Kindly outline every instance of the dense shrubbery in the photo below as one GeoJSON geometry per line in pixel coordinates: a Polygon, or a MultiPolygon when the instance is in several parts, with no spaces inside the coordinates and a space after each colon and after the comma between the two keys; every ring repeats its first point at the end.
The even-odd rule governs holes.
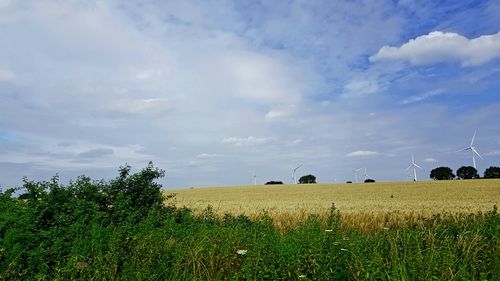
{"type": "Polygon", "coordinates": [[[314,175],[308,174],[310,175],[307,175],[300,177],[299,182],[299,184],[316,184],[316,177],[314,175]]]}
{"type": "Polygon", "coordinates": [[[279,184],[277,185],[282,184],[284,183],[281,181],[269,181],[264,184],[266,185],[276,185],[279,184]]]}
{"type": "Polygon", "coordinates": [[[480,178],[477,169],[471,166],[461,166],[457,171],[457,175],[456,175],[458,179],[476,179],[480,178]]]}
{"type": "Polygon", "coordinates": [[[500,167],[491,166],[485,170],[484,174],[484,178],[500,178],[500,167]]]}
{"type": "Polygon", "coordinates": [[[440,167],[433,169],[430,174],[430,178],[436,180],[451,180],[455,178],[455,174],[453,174],[453,170],[451,168],[447,167],[440,167]]]}
{"type": "Polygon", "coordinates": [[[210,207],[195,217],[188,209],[164,205],[159,185],[153,181],[164,173],[150,165],[138,173],[130,175],[130,167],[121,168],[119,177],[109,182],[93,181],[83,176],[66,186],[59,184],[57,179],[40,183],[25,181],[26,199],[13,198],[13,189],[0,194],[0,279],[18,280],[35,279],[40,280],[101,279],[135,280],[216,280],[220,279],[285,280],[347,280],[352,279],[391,280],[419,280],[444,279],[471,280],[499,280],[498,256],[500,220],[496,210],[483,214],[453,216],[437,215],[409,228],[389,225],[377,232],[368,234],[341,225],[339,212],[332,206],[327,220],[311,214],[300,226],[282,233],[275,228],[266,213],[254,221],[244,216],[226,215],[222,218],[217,217],[210,207]]]}

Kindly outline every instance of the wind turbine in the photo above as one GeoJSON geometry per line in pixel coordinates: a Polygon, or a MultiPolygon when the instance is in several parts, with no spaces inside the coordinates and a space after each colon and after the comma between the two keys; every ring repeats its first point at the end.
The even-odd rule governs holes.
{"type": "Polygon", "coordinates": [[[358,182],[358,172],[362,170],[363,170],[363,168],[360,168],[353,170],[355,176],[355,180],[357,184],[358,182]]]}
{"type": "Polygon", "coordinates": [[[475,131],[470,144],[469,146],[462,149],[457,152],[470,150],[472,155],[473,165],[474,168],[476,168],[476,166],[475,155],[476,155],[482,159],[483,159],[481,155],[476,151],[476,147],[474,145],[475,138],[476,136],[477,130],[475,131]]]}
{"type": "Polygon", "coordinates": [[[411,168],[413,168],[414,174],[414,181],[417,181],[417,177],[416,168],[423,169],[420,166],[415,163],[414,159],[414,155],[412,154],[411,162],[409,166],[405,169],[408,170],[411,168]]]}
{"type": "Polygon", "coordinates": [[[367,173],[367,169],[365,167],[364,170],[364,177],[366,181],[369,177],[367,173]]]}
{"type": "Polygon", "coordinates": [[[303,165],[301,164],[295,168],[292,169],[292,174],[293,184],[294,184],[298,183],[296,181],[296,176],[295,174],[297,169],[298,169],[303,165]]]}
{"type": "Polygon", "coordinates": [[[253,175],[254,181],[254,185],[257,185],[257,177],[255,173],[254,172],[254,177],[253,175]]]}

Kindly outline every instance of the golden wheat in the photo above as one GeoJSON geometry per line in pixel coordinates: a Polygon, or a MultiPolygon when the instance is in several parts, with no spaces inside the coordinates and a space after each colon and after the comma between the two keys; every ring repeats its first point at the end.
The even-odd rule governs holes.
{"type": "Polygon", "coordinates": [[[500,180],[496,179],[488,180],[479,180],[403,182],[359,184],[325,184],[291,185],[242,186],[187,189],[164,191],[168,193],[175,193],[174,204],[179,207],[186,206],[198,212],[210,205],[217,215],[228,213],[235,215],[243,214],[254,218],[265,212],[271,217],[279,228],[284,228],[295,225],[311,214],[317,214],[324,218],[333,202],[342,214],[342,222],[349,225],[355,225],[366,230],[383,227],[389,224],[399,224],[418,223],[421,219],[437,213],[474,213],[491,210],[494,205],[498,205],[500,196],[500,180]]]}

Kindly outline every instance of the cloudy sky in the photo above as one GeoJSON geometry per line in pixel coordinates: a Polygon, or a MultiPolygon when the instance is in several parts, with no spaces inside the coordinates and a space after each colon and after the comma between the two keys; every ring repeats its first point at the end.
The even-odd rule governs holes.
{"type": "Polygon", "coordinates": [[[418,171],[420,178],[427,179],[431,169],[440,166],[458,167],[472,164],[470,153],[456,151],[466,146],[477,128],[476,146],[484,158],[477,161],[480,174],[488,167],[500,163],[500,1],[307,1],[32,1],[0,0],[0,187],[20,186],[23,176],[36,180],[46,180],[57,173],[65,181],[83,173],[96,179],[116,177],[118,166],[128,163],[138,170],[150,161],[167,172],[161,183],[168,189],[193,186],[239,185],[252,183],[255,172],[258,181],[279,180],[290,183],[292,167],[303,164],[297,175],[312,173],[322,182],[354,180],[353,170],[365,167],[369,176],[379,181],[409,180],[407,168],[412,152],[423,171],[418,171]]]}

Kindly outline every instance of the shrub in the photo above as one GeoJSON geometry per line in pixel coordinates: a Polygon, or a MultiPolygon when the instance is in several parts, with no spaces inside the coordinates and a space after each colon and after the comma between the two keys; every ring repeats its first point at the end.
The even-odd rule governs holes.
{"type": "Polygon", "coordinates": [[[430,174],[430,178],[436,180],[451,180],[455,178],[455,176],[452,169],[448,167],[440,167],[433,169],[430,174]]]}
{"type": "Polygon", "coordinates": [[[480,177],[478,173],[477,169],[471,166],[461,166],[457,171],[457,177],[460,179],[476,179],[480,177]]]}
{"type": "Polygon", "coordinates": [[[284,183],[281,181],[269,181],[264,184],[266,185],[276,185],[279,184],[277,185],[282,184],[284,183]]]}
{"type": "Polygon", "coordinates": [[[373,183],[376,181],[373,179],[367,179],[363,182],[366,183],[373,183]]]}
{"type": "Polygon", "coordinates": [[[316,177],[313,175],[309,174],[309,175],[302,176],[299,180],[299,184],[315,184],[316,182],[316,177]]]}
{"type": "Polygon", "coordinates": [[[500,178],[500,167],[496,167],[492,166],[488,168],[487,168],[484,173],[484,178],[500,178]]]}

